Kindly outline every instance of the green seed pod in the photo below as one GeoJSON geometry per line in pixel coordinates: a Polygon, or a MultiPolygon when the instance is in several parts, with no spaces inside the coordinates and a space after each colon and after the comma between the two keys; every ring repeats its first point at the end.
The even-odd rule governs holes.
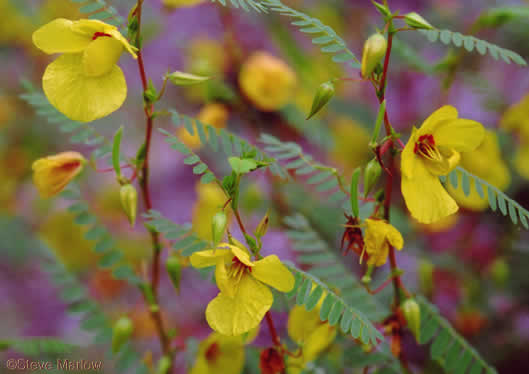
{"type": "Polygon", "coordinates": [[[421,313],[420,308],[417,302],[414,299],[410,298],[404,301],[401,305],[401,309],[407,322],[408,326],[410,330],[414,335],[417,341],[420,339],[420,329],[421,313]]]}
{"type": "Polygon", "coordinates": [[[166,374],[168,373],[170,368],[171,368],[171,361],[169,357],[165,356],[162,356],[158,362],[156,373],[157,374],[166,374]]]}
{"type": "Polygon", "coordinates": [[[380,177],[382,170],[380,164],[376,158],[373,158],[366,166],[364,173],[364,197],[366,197],[371,191],[378,181],[380,177]]]}
{"type": "Polygon", "coordinates": [[[408,26],[409,26],[415,29],[434,29],[434,27],[420,15],[416,12],[412,12],[405,15],[404,19],[408,26]]]}
{"type": "Polygon", "coordinates": [[[118,352],[121,348],[129,339],[134,329],[132,321],[127,317],[120,317],[116,322],[113,327],[112,346],[112,350],[114,354],[118,352]]]}
{"type": "Polygon", "coordinates": [[[335,89],[334,85],[332,81],[328,81],[321,84],[318,88],[315,95],[312,105],[310,113],[307,118],[307,120],[311,118],[323,108],[335,94],[335,89]]]}
{"type": "Polygon", "coordinates": [[[267,212],[258,225],[255,231],[255,236],[258,238],[262,238],[266,233],[268,229],[269,221],[269,212],[267,212]]]}
{"type": "Polygon", "coordinates": [[[433,275],[434,267],[432,263],[428,261],[421,260],[418,265],[417,271],[418,275],[419,286],[421,290],[425,295],[430,295],[433,290],[433,275]]]}
{"type": "Polygon", "coordinates": [[[134,226],[135,221],[137,212],[137,192],[134,186],[130,184],[126,184],[121,187],[120,192],[120,198],[123,210],[124,210],[130,222],[131,226],[134,226]]]}
{"type": "Polygon", "coordinates": [[[175,289],[179,292],[180,281],[181,277],[181,267],[180,260],[175,256],[171,256],[167,259],[166,264],[166,269],[172,282],[175,289]]]}
{"type": "Polygon", "coordinates": [[[361,69],[361,73],[363,77],[368,77],[375,69],[378,64],[382,59],[386,52],[387,46],[387,42],[385,38],[382,34],[376,33],[368,38],[364,45],[362,59],[361,69]]]}
{"type": "Polygon", "coordinates": [[[227,217],[224,211],[221,211],[217,213],[212,217],[212,238],[215,245],[216,245],[221,241],[225,231],[227,223],[227,217]]]}

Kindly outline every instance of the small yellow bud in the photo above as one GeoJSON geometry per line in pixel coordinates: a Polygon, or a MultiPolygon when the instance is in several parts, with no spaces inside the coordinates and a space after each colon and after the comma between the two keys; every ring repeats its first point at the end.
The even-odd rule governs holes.
{"type": "Polygon", "coordinates": [[[407,298],[401,305],[401,309],[406,320],[410,330],[415,336],[416,340],[420,340],[420,329],[421,313],[420,308],[417,302],[411,298],[407,298]]]}
{"type": "Polygon", "coordinates": [[[212,217],[212,238],[215,245],[216,245],[221,241],[225,231],[227,223],[227,217],[224,211],[221,211],[217,213],[212,217]]]}
{"type": "Polygon", "coordinates": [[[132,334],[134,327],[133,322],[127,317],[121,317],[114,325],[113,329],[112,344],[112,349],[113,353],[117,353],[121,348],[129,339],[132,334]]]}
{"type": "Polygon", "coordinates": [[[269,221],[269,213],[267,210],[267,212],[258,225],[255,231],[255,235],[258,239],[259,238],[263,237],[266,233],[268,229],[269,221]]]}
{"type": "Polygon", "coordinates": [[[368,38],[364,45],[362,59],[361,69],[361,73],[363,77],[368,77],[374,70],[377,65],[382,59],[386,52],[387,46],[387,42],[385,38],[382,34],[376,33],[368,38]]]}
{"type": "Polygon", "coordinates": [[[130,184],[126,184],[121,187],[120,192],[120,198],[123,210],[124,210],[130,222],[131,226],[134,226],[137,210],[137,192],[134,186],[130,184]]]}
{"type": "Polygon", "coordinates": [[[376,158],[373,158],[366,166],[364,173],[364,197],[368,197],[367,196],[378,181],[380,177],[382,170],[380,164],[376,158]]]}
{"type": "Polygon", "coordinates": [[[169,256],[166,262],[166,269],[171,280],[173,284],[178,293],[179,289],[181,276],[181,267],[180,260],[175,256],[169,256]]]}
{"type": "Polygon", "coordinates": [[[86,161],[80,153],[76,152],[63,152],[58,154],[39,159],[34,162],[32,166],[33,172],[33,180],[40,194],[44,198],[48,198],[56,195],[62,191],[72,179],[74,179],[81,171],[86,161]]]}

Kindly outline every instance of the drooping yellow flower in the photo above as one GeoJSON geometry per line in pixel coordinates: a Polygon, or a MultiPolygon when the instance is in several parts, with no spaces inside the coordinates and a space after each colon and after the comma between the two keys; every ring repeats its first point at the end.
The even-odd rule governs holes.
{"type": "Polygon", "coordinates": [[[71,119],[83,122],[89,122],[107,115],[118,109],[126,98],[127,90],[125,78],[122,71],[116,64],[125,49],[136,59],[135,49],[121,34],[116,27],[97,20],[91,20],[83,19],[75,21],[60,18],[52,21],[36,30],[33,34],[33,41],[36,46],[47,54],[63,53],[48,66],[43,76],[43,89],[50,103],[62,113],[71,119]]]}
{"type": "Polygon", "coordinates": [[[203,341],[199,345],[197,357],[195,362],[189,374],[214,374],[218,373],[233,374],[237,374],[241,373],[244,365],[244,359],[245,355],[244,348],[244,341],[242,336],[226,336],[214,331],[203,341]]]}
{"type": "Polygon", "coordinates": [[[200,4],[204,3],[206,0],[162,0],[163,4],[168,7],[175,8],[191,7],[200,4]]]}
{"type": "Polygon", "coordinates": [[[292,96],[296,83],[296,75],[286,63],[279,59],[265,52],[256,52],[247,59],[243,65],[239,74],[239,83],[242,91],[255,106],[264,111],[274,111],[279,109],[288,103],[292,96]]]}
{"type": "Polygon", "coordinates": [[[484,127],[476,121],[458,118],[458,111],[453,106],[443,106],[427,118],[419,129],[413,128],[412,134],[401,155],[401,169],[402,173],[401,190],[407,206],[412,216],[420,222],[425,223],[432,223],[454,213],[458,210],[457,204],[444,188],[439,180],[439,176],[447,174],[457,166],[461,157],[460,152],[469,152],[475,150],[481,143],[484,137],[484,127]]]}
{"type": "Polygon", "coordinates": [[[382,266],[386,263],[389,252],[389,247],[390,245],[394,247],[398,250],[402,249],[404,242],[401,233],[394,227],[390,224],[382,220],[366,219],[365,221],[367,226],[365,232],[364,239],[365,251],[369,256],[367,261],[368,265],[382,266]]]}
{"type": "Polygon", "coordinates": [[[326,322],[322,322],[319,317],[320,313],[321,305],[326,295],[325,292],[320,299],[316,307],[312,311],[307,311],[304,306],[295,306],[290,310],[287,327],[289,336],[296,343],[302,347],[299,355],[289,356],[287,360],[288,374],[296,374],[301,372],[309,362],[314,361],[334,340],[337,334],[337,329],[326,322]]]}
{"type": "Polygon", "coordinates": [[[34,173],[33,180],[40,193],[43,198],[49,198],[61,192],[72,179],[80,173],[85,162],[84,156],[77,152],[63,152],[58,154],[39,159],[33,163],[32,168],[34,173]]]}
{"type": "MultiPolygon", "coordinates": [[[[204,106],[197,115],[197,120],[206,125],[210,125],[218,129],[226,128],[227,121],[229,116],[229,110],[223,105],[219,103],[212,103],[204,106]]],[[[196,130],[196,126],[194,126],[194,134],[191,136],[185,127],[180,127],[177,131],[177,135],[181,141],[193,150],[200,148],[201,142],[196,130]]]]}
{"type": "Polygon", "coordinates": [[[270,308],[273,302],[273,294],[267,286],[271,286],[282,292],[289,292],[294,286],[294,277],[275,255],[271,255],[255,262],[251,261],[250,256],[247,250],[227,243],[221,243],[217,248],[194,253],[190,259],[192,266],[200,268],[216,266],[215,273],[216,282],[220,292],[208,305],[206,312],[206,318],[211,328],[224,335],[233,336],[244,334],[259,325],[265,314],[270,308]]]}
{"type": "MultiPolygon", "coordinates": [[[[504,160],[502,159],[497,137],[494,132],[487,130],[483,141],[479,147],[473,152],[465,153],[461,153],[461,166],[467,170],[488,182],[503,191],[510,184],[510,176],[508,168],[504,160]]],[[[459,184],[457,190],[449,183],[447,183],[447,190],[455,199],[459,205],[471,210],[482,211],[488,207],[488,191],[484,187],[484,198],[480,197],[475,188],[474,180],[470,178],[470,192],[467,197],[460,186],[461,182],[461,178],[459,175],[459,184]]]]}

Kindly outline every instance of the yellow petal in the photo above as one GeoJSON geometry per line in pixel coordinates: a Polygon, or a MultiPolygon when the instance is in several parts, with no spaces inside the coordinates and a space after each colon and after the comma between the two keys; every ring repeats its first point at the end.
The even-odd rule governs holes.
{"type": "Polygon", "coordinates": [[[402,177],[401,184],[402,193],[407,206],[412,216],[422,223],[432,223],[454,213],[458,210],[458,206],[446,191],[437,177],[428,172],[422,162],[417,162],[413,178],[402,177]]]}
{"type": "Polygon", "coordinates": [[[442,156],[441,160],[435,160],[423,159],[421,160],[426,167],[430,173],[437,176],[446,175],[451,171],[459,164],[460,160],[460,153],[452,149],[448,148],[443,148],[439,147],[439,151],[442,156]]]}
{"type": "Polygon", "coordinates": [[[423,123],[418,131],[417,136],[418,137],[424,134],[433,134],[436,128],[440,125],[446,121],[456,120],[458,115],[457,109],[452,106],[447,105],[440,108],[431,114],[423,123]]]}
{"type": "Polygon", "coordinates": [[[241,279],[237,293],[235,297],[231,298],[221,292],[208,305],[206,312],[206,318],[211,328],[221,334],[231,336],[244,334],[259,325],[265,314],[270,308],[273,302],[273,297],[271,291],[264,285],[247,275],[241,279]]]}
{"type": "Polygon", "coordinates": [[[235,257],[237,257],[241,262],[247,266],[253,267],[254,263],[250,260],[250,257],[248,253],[243,249],[233,245],[227,244],[226,244],[230,249],[235,257]]]}
{"type": "Polygon", "coordinates": [[[224,293],[229,297],[234,297],[237,289],[238,285],[235,279],[231,278],[228,276],[224,258],[218,258],[215,271],[215,277],[216,283],[220,291],[224,293]]]}
{"type": "Polygon", "coordinates": [[[127,93],[127,87],[123,73],[119,67],[115,65],[110,73],[97,77],[88,77],[84,75],[81,53],[77,54],[64,54],[48,65],[43,77],[43,89],[50,103],[68,118],[82,122],[89,122],[108,115],[121,107],[127,93]]]}
{"type": "Polygon", "coordinates": [[[436,145],[454,149],[460,152],[468,152],[477,148],[483,140],[485,133],[483,126],[479,123],[475,121],[467,119],[454,119],[456,120],[446,121],[438,125],[433,134],[436,144],[436,145]]]}
{"type": "Polygon", "coordinates": [[[62,191],[71,180],[81,172],[85,159],[79,152],[63,152],[56,155],[50,156],[36,160],[32,166],[34,172],[33,179],[34,183],[38,189],[41,197],[46,198],[52,197],[62,191]]]}
{"type": "Polygon", "coordinates": [[[417,156],[414,152],[415,143],[417,139],[417,128],[413,127],[411,136],[404,149],[401,154],[401,170],[403,175],[409,178],[413,178],[413,171],[415,167],[415,163],[420,161],[417,156]]]}
{"type": "Polygon", "coordinates": [[[34,32],[32,36],[33,42],[37,47],[46,53],[50,54],[57,53],[75,53],[80,52],[86,48],[91,42],[91,37],[85,34],[79,33],[72,30],[73,22],[66,19],[60,18],[52,21],[41,27],[34,32]]]}
{"type": "Polygon", "coordinates": [[[387,241],[394,247],[398,250],[401,250],[403,247],[404,241],[402,236],[400,232],[393,226],[389,224],[388,225],[388,226],[386,234],[387,241]]]}
{"type": "Polygon", "coordinates": [[[116,29],[115,28],[113,29],[107,30],[106,33],[110,34],[114,38],[119,41],[122,45],[132,56],[132,57],[136,59],[137,57],[136,53],[135,53],[138,49],[130,44],[125,37],[123,37],[121,33],[116,29]]]}
{"type": "Polygon", "coordinates": [[[303,344],[307,339],[317,326],[321,324],[321,321],[319,317],[319,308],[309,311],[306,310],[304,306],[295,305],[290,311],[287,324],[287,328],[288,334],[292,340],[298,344],[303,344]]]}
{"type": "Polygon", "coordinates": [[[82,19],[72,22],[72,30],[75,32],[93,37],[94,33],[99,32],[105,33],[109,33],[109,30],[117,29],[116,27],[105,23],[99,20],[82,19]]]}
{"type": "Polygon", "coordinates": [[[101,36],[91,42],[83,52],[83,62],[84,72],[87,76],[96,77],[106,74],[111,71],[120,58],[123,48],[122,44],[117,40],[111,37],[101,36]]]}
{"type": "Polygon", "coordinates": [[[191,265],[196,268],[203,268],[212,266],[217,265],[217,261],[220,259],[224,259],[224,261],[228,261],[231,259],[232,255],[230,250],[222,249],[212,249],[210,250],[206,250],[193,253],[190,258],[191,265]]]}
{"type": "Polygon", "coordinates": [[[294,277],[285,265],[284,266],[276,255],[270,255],[256,262],[251,274],[260,281],[273,287],[282,292],[289,292],[294,287],[295,281],[294,277]]]}
{"type": "Polygon", "coordinates": [[[321,352],[323,352],[334,340],[337,334],[336,328],[332,327],[327,323],[325,323],[318,326],[312,333],[308,338],[303,347],[303,354],[304,362],[307,363],[315,360],[321,352]]]}
{"type": "Polygon", "coordinates": [[[244,346],[241,337],[231,337],[225,336],[214,331],[204,340],[199,345],[196,361],[191,370],[191,374],[207,374],[216,373],[237,374],[241,373],[244,362],[244,346]]]}

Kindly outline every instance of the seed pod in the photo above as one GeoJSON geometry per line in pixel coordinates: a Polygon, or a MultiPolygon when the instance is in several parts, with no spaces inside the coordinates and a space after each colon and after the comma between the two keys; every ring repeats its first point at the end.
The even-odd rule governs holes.
{"type": "Polygon", "coordinates": [[[112,350],[114,354],[118,352],[121,348],[129,339],[134,329],[132,321],[127,317],[122,317],[117,320],[113,327],[112,346],[112,350]]]}
{"type": "Polygon", "coordinates": [[[227,222],[227,217],[224,211],[221,211],[217,213],[212,217],[212,238],[215,245],[219,243],[221,240],[224,234],[226,228],[227,222]]]}
{"type": "Polygon", "coordinates": [[[175,256],[171,256],[167,259],[166,264],[166,269],[172,282],[175,289],[179,292],[180,281],[181,277],[181,267],[180,260],[175,256]]]}
{"type": "Polygon", "coordinates": [[[382,170],[380,164],[376,158],[373,158],[366,166],[364,173],[364,197],[368,197],[367,196],[378,181],[380,177],[382,170]]]}
{"type": "Polygon", "coordinates": [[[332,81],[328,81],[321,84],[318,88],[315,95],[312,105],[310,113],[307,118],[307,120],[311,118],[323,108],[335,94],[335,89],[332,81]]]}
{"type": "Polygon", "coordinates": [[[364,45],[362,59],[361,69],[361,73],[363,77],[368,77],[375,69],[377,65],[382,59],[386,52],[387,46],[387,42],[385,38],[382,34],[376,33],[368,38],[364,45]]]}
{"type": "Polygon", "coordinates": [[[407,298],[401,305],[401,309],[407,322],[408,326],[410,330],[414,335],[417,341],[420,339],[420,325],[421,315],[420,308],[417,302],[411,298],[407,298]]]}
{"type": "Polygon", "coordinates": [[[434,27],[420,15],[416,12],[412,12],[405,15],[404,19],[408,26],[409,26],[415,29],[434,29],[434,27]]]}
{"type": "Polygon", "coordinates": [[[120,198],[123,210],[124,210],[130,222],[131,226],[134,226],[137,210],[137,192],[134,186],[130,184],[126,184],[121,187],[120,192],[120,198]]]}
{"type": "Polygon", "coordinates": [[[269,221],[269,212],[267,212],[258,225],[255,231],[255,235],[258,239],[259,238],[263,237],[266,233],[268,229],[269,221]]]}

